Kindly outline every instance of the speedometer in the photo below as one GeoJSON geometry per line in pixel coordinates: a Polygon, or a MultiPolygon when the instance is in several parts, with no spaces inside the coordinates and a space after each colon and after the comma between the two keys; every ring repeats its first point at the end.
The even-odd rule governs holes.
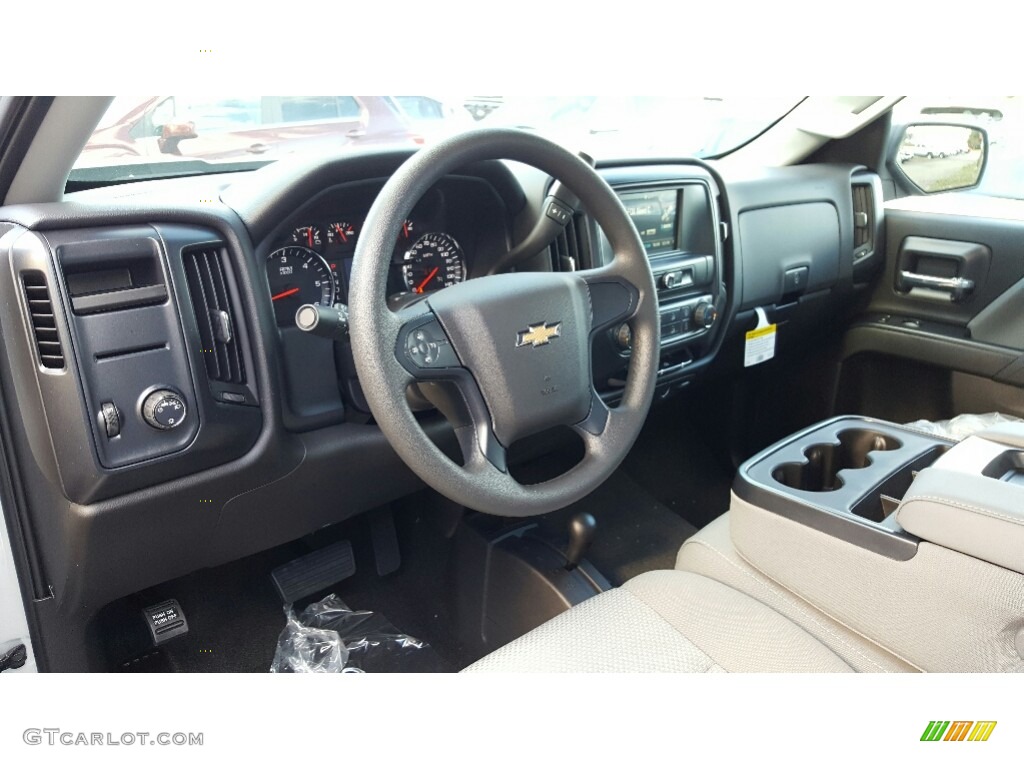
{"type": "Polygon", "coordinates": [[[404,255],[402,267],[403,280],[407,289],[411,292],[421,294],[442,289],[463,281],[466,275],[465,260],[460,246],[450,235],[443,233],[428,233],[419,238],[404,255]]]}
{"type": "Polygon", "coordinates": [[[334,276],[328,263],[316,252],[302,246],[287,246],[271,253],[267,261],[267,276],[278,326],[289,326],[294,324],[295,313],[301,305],[311,303],[332,306],[338,293],[334,276]]]}

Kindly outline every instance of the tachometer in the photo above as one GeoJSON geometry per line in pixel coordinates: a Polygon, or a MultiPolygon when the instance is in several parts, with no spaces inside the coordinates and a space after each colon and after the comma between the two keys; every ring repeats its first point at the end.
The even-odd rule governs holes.
{"type": "Polygon", "coordinates": [[[465,260],[460,246],[450,235],[443,233],[428,233],[419,238],[404,255],[402,267],[403,280],[407,289],[411,292],[420,294],[438,290],[463,281],[466,275],[465,260]]]}
{"type": "Polygon", "coordinates": [[[267,261],[267,275],[278,326],[293,326],[296,311],[302,304],[313,303],[329,306],[334,303],[337,292],[335,277],[328,263],[316,252],[302,246],[287,246],[271,253],[267,261]]]}

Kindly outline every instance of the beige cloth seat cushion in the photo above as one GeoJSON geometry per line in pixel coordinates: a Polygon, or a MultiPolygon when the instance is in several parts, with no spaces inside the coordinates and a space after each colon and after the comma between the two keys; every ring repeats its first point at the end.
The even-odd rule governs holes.
{"type": "Polygon", "coordinates": [[[918,668],[859,633],[838,622],[755,568],[737,552],[730,535],[730,513],[726,513],[710,523],[684,543],[678,554],[676,568],[708,577],[750,596],[777,611],[804,629],[832,650],[858,672],[919,672],[918,668]]]}
{"type": "Polygon", "coordinates": [[[705,576],[681,571],[652,571],[630,580],[621,587],[591,598],[469,667],[466,671],[511,672],[842,672],[855,671],[844,660],[800,626],[758,600],[705,576]]]}

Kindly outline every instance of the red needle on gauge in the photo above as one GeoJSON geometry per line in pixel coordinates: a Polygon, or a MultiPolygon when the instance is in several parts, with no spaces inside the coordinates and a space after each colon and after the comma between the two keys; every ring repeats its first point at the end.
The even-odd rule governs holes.
{"type": "Polygon", "coordinates": [[[276,301],[283,298],[293,295],[299,292],[300,290],[297,286],[296,288],[292,288],[272,296],[272,301],[276,301]]]}
{"type": "Polygon", "coordinates": [[[308,245],[311,249],[313,246],[313,230],[311,226],[307,231],[308,241],[308,245]]]}
{"type": "Polygon", "coordinates": [[[336,225],[336,230],[339,236],[345,244],[348,242],[345,234],[342,227],[340,225],[336,225]]]}
{"type": "Polygon", "coordinates": [[[417,293],[422,294],[426,286],[432,281],[439,271],[439,267],[434,267],[432,271],[428,275],[415,289],[414,292],[417,293]]]}

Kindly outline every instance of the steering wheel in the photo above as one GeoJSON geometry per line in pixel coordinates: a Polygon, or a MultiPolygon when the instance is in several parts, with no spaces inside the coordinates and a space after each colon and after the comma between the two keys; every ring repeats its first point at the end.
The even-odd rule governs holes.
{"type": "Polygon", "coordinates": [[[562,508],[596,489],[617,468],[637,437],[650,407],[656,382],[660,328],[655,285],[640,238],[615,193],[587,163],[547,139],[516,130],[481,129],[454,136],[416,153],[387,181],[369,211],[355,251],[349,293],[350,335],[357,373],[373,417],[399,456],[429,487],[469,508],[507,517],[526,517],[562,508]],[[615,257],[607,266],[569,273],[509,273],[476,278],[444,289],[395,312],[384,300],[393,246],[402,223],[421,196],[442,177],[473,162],[491,159],[515,160],[539,168],[571,189],[607,235],[615,257]],[[584,457],[563,475],[535,485],[520,484],[507,470],[507,448],[518,439],[557,426],[569,426],[583,439],[584,457]],[[594,335],[626,320],[632,329],[632,348],[626,385],[619,406],[609,409],[592,386],[591,347],[594,335]],[[441,409],[452,423],[463,455],[463,465],[453,462],[423,431],[407,403],[406,390],[413,384],[453,393],[441,409]]]}

